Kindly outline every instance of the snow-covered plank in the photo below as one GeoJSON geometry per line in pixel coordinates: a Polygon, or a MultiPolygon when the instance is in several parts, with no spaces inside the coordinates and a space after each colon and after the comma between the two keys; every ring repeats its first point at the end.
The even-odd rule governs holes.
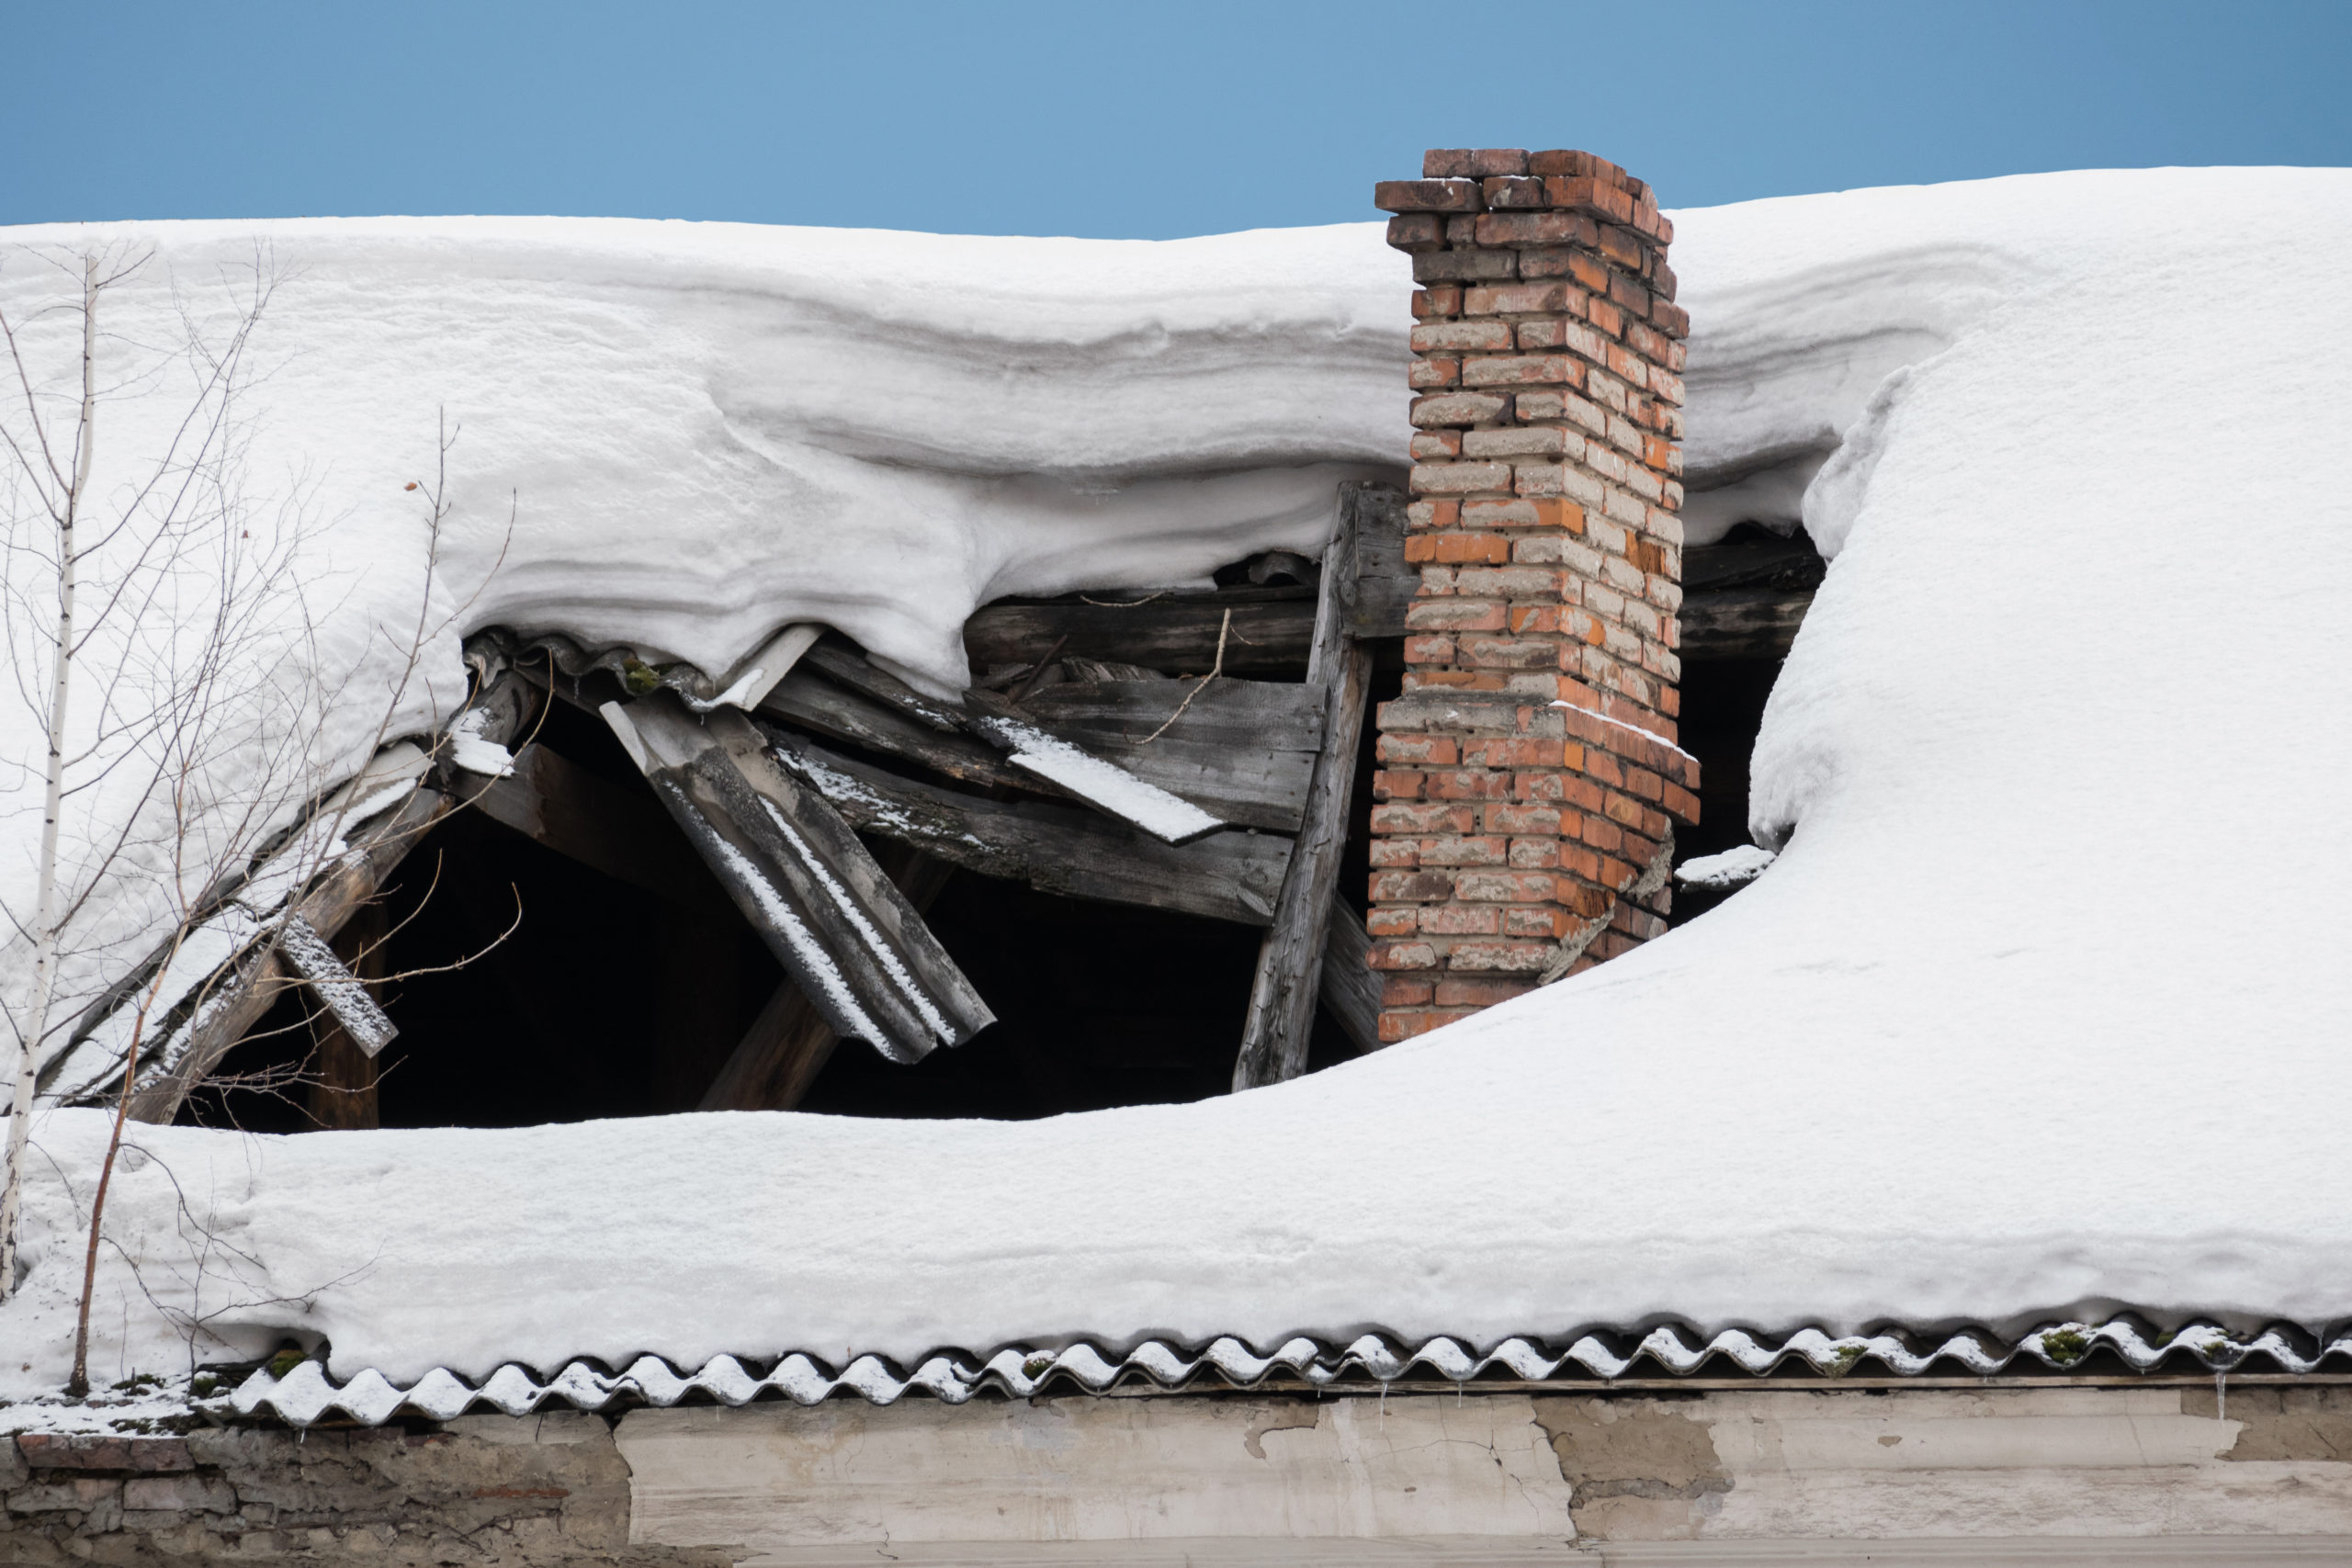
{"type": "Polygon", "coordinates": [[[362,982],[341,961],[326,940],[298,913],[286,918],[277,932],[277,945],[288,966],[309,986],[352,1042],[367,1057],[373,1058],[400,1032],[362,982]]]}
{"type": "Polygon", "coordinates": [[[767,754],[764,734],[732,708],[695,716],[672,694],[655,693],[632,704],[607,703],[603,714],[729,895],[832,1028],[843,1037],[865,1039],[892,1061],[916,1061],[938,1044],[959,1044],[994,1020],[984,1001],[851,830],[820,795],[801,785],[767,754]]]}
{"type": "Polygon", "coordinates": [[[1019,710],[1041,728],[1233,824],[1295,833],[1302,818],[1325,724],[1319,694],[1305,684],[1224,679],[1207,682],[1170,679],[1066,682],[1041,688],[1022,700],[1019,710]]]}
{"type": "MultiPolygon", "coordinates": [[[[1009,713],[983,710],[971,715],[972,729],[1004,748],[1012,765],[1170,844],[1182,845],[1227,825],[1217,817],[1119,766],[1009,713]]],[[[975,692],[967,699],[976,704],[994,694],[975,692]]]]}
{"type": "Polygon", "coordinates": [[[1027,882],[1044,892],[1162,908],[1255,926],[1270,923],[1292,846],[1285,836],[1231,828],[1180,846],[1171,846],[1093,813],[1041,801],[997,801],[927,784],[835,754],[803,736],[770,730],[775,750],[859,830],[895,840],[984,874],[1027,882]]]}

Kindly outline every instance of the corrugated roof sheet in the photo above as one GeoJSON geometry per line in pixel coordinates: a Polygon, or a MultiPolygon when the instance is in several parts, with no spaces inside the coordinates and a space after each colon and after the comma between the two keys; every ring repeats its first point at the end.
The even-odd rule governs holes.
{"type": "Polygon", "coordinates": [[[2070,1373],[2114,1358],[2131,1373],[2352,1373],[2352,1326],[2328,1336],[2282,1323],[2247,1338],[2203,1322],[2164,1335],[2126,1318],[2099,1323],[2052,1323],[2007,1343],[1984,1331],[1959,1332],[1928,1345],[1897,1333],[1838,1337],[1806,1327],[1774,1343],[1737,1329],[1707,1337],[1668,1325],[1634,1337],[1588,1333],[1556,1352],[1530,1338],[1511,1337],[1481,1353],[1444,1336],[1408,1349],[1375,1333],[1338,1347],[1298,1336],[1262,1356],[1237,1338],[1220,1337],[1193,1351],[1150,1339],[1118,1356],[1082,1340],[1058,1348],[1008,1346],[981,1359],[943,1350],[907,1372],[878,1355],[856,1356],[837,1371],[806,1354],[787,1354],[763,1374],[736,1356],[718,1355],[689,1376],[649,1354],[616,1373],[578,1359],[544,1382],[521,1365],[508,1364],[477,1385],[438,1368],[404,1389],[370,1369],[336,1387],[318,1361],[305,1361],[281,1378],[261,1368],[212,1406],[226,1416],[273,1416],[300,1427],[337,1417],[376,1426],[403,1414],[444,1421],[478,1409],[521,1416],[552,1403],[582,1409],[787,1398],[804,1405],[847,1394],[883,1405],[915,1393],[959,1404],[989,1389],[1015,1398],[1052,1393],[1102,1393],[1127,1382],[1138,1392],[1213,1392],[1214,1388],[1458,1386],[1490,1378],[1557,1384],[1562,1393],[1648,1376],[1792,1374],[1840,1378],[1881,1369],[1895,1377],[2070,1373]]]}

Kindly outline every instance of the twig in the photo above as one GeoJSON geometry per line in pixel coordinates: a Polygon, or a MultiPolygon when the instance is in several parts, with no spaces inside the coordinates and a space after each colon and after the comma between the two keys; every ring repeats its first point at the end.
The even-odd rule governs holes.
{"type": "Polygon", "coordinates": [[[1141,599],[1129,602],[1114,602],[1098,600],[1083,594],[1077,595],[1083,603],[1099,607],[1123,608],[1138,607],[1167,596],[1170,591],[1164,590],[1153,592],[1141,599]]]}
{"type": "Polygon", "coordinates": [[[1018,706],[1035,687],[1069,638],[1066,634],[1057,639],[1047,651],[1009,695],[1009,703],[1018,706]]]}
{"type": "Polygon", "coordinates": [[[1229,607],[1224,612],[1215,661],[1212,670],[1201,679],[1185,696],[1176,709],[1161,726],[1137,744],[1148,744],[1157,739],[1182,716],[1200,692],[1221,672],[1227,635],[1230,631],[1232,612],[1229,607]]]}

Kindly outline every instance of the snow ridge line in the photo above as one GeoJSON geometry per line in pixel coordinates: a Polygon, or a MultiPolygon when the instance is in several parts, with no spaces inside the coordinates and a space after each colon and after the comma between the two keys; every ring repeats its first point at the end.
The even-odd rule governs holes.
{"type": "Polygon", "coordinates": [[[1774,1346],[1743,1330],[1727,1330],[1702,1341],[1671,1325],[1655,1328],[1623,1356],[1589,1334],[1555,1356],[1527,1338],[1512,1337],[1479,1356],[1451,1337],[1435,1337],[1407,1354],[1382,1336],[1368,1334],[1338,1349],[1298,1336],[1261,1357],[1235,1337],[1219,1337],[1193,1356],[1154,1339],[1114,1359],[1083,1341],[1057,1350],[1005,1346],[978,1366],[954,1352],[934,1353],[904,1377],[879,1355],[857,1355],[836,1375],[805,1353],[787,1354],[764,1376],[755,1376],[735,1356],[718,1355],[688,1378],[656,1355],[641,1356],[617,1375],[576,1359],[543,1384],[521,1365],[507,1363],[476,1387],[438,1367],[404,1390],[370,1368],[337,1387],[319,1361],[306,1360],[281,1378],[259,1368],[228,1395],[200,1404],[246,1418],[266,1412],[299,1427],[335,1415],[375,1427],[402,1411],[447,1421],[482,1404],[517,1417],[552,1400],[595,1411],[617,1401],[667,1406],[698,1394],[732,1406],[778,1395],[806,1406],[847,1393],[881,1406],[914,1392],[960,1404],[992,1384],[1013,1397],[1029,1398],[1058,1376],[1097,1393],[1134,1373],[1172,1391],[1204,1374],[1244,1388],[1283,1371],[1321,1388],[1357,1370],[1385,1385],[1420,1368],[1460,1384],[1498,1367],[1526,1382],[1547,1382],[1570,1366],[1608,1382],[1625,1376],[1645,1355],[1676,1376],[1688,1376],[1718,1356],[1759,1377],[1794,1358],[1834,1379],[1873,1359],[1900,1377],[1920,1376],[1939,1360],[1954,1360],[1970,1375],[1993,1375],[2025,1359],[2066,1372],[2100,1347],[2114,1350],[2136,1371],[2150,1371],[2169,1356],[2185,1355],[2219,1377],[2259,1356],[2289,1373],[2312,1373],[2332,1356],[2352,1360],[2352,1327],[2329,1341],[2295,1325],[2278,1325],[2243,1341],[2206,1322],[2152,1338],[2134,1322],[2119,1319],[2098,1325],[2072,1322],[2047,1325],[2006,1346],[1990,1334],[1958,1332],[1922,1354],[1892,1334],[1833,1337],[1808,1326],[1774,1346]],[[2298,1343],[2319,1346],[2306,1356],[2298,1343]]]}

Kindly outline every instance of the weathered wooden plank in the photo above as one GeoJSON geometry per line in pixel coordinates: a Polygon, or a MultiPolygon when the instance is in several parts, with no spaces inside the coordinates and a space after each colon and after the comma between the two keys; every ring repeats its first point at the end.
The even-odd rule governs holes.
{"type": "Polygon", "coordinates": [[[1325,740],[1317,759],[1304,818],[1273,919],[1263,942],[1233,1080],[1235,1091],[1296,1077],[1306,1066],[1371,678],[1373,648],[1350,631],[1357,577],[1356,541],[1367,506],[1364,485],[1341,486],[1340,524],[1325,558],[1315,648],[1307,682],[1325,698],[1325,740]]]}
{"type": "Polygon", "coordinates": [[[1367,1054],[1381,1047],[1378,1031],[1382,987],[1379,976],[1370,967],[1371,941],[1363,916],[1335,896],[1329,915],[1321,971],[1319,1003],[1340,1026],[1359,1054],[1367,1054]]]}
{"type": "MultiPolygon", "coordinates": [[[[778,987],[712,1080],[697,1109],[707,1111],[788,1110],[797,1105],[829,1063],[840,1038],[797,985],[786,978],[778,987]]],[[[925,913],[954,872],[954,866],[894,843],[876,856],[917,911],[925,913]]]]}
{"type": "Polygon", "coordinates": [[[682,908],[722,903],[725,897],[706,868],[679,838],[674,825],[657,801],[591,773],[536,741],[515,752],[512,774],[482,783],[468,796],[474,807],[492,819],[600,873],[649,892],[682,908]]]}
{"type": "Polygon", "coordinates": [[[1319,696],[1305,684],[1219,679],[1202,686],[1196,679],[1059,683],[1035,691],[1020,705],[1040,727],[1236,825],[1297,831],[1324,723],[1319,696]]]}
{"type": "Polygon", "coordinates": [[[904,758],[952,778],[994,787],[1035,789],[1048,786],[1007,764],[998,748],[956,733],[946,733],[910,716],[902,706],[883,702],[802,669],[786,677],[757,707],[761,716],[784,720],[884,754],[904,758]]]}
{"type": "Polygon", "coordinates": [[[1685,664],[1736,660],[1775,660],[1786,658],[1812,602],[1814,592],[1810,589],[1742,588],[1686,594],[1679,614],[1679,656],[1685,664]]]}
{"type": "Polygon", "coordinates": [[[1348,619],[1348,632],[1357,638],[1400,637],[1407,634],[1406,615],[1420,586],[1420,570],[1405,560],[1406,502],[1405,492],[1385,484],[1361,486],[1357,502],[1355,550],[1356,578],[1348,619]]]}
{"type": "Polygon", "coordinates": [[[984,1002],[847,827],[820,795],[796,783],[767,753],[763,733],[739,711],[723,709],[696,717],[671,693],[653,693],[630,705],[608,704],[605,716],[741,911],[839,1033],[866,1041],[893,1060],[918,1060],[936,1043],[958,1044],[993,1020],[984,1002]]]}
{"type": "Polygon", "coordinates": [[[936,857],[989,875],[1026,881],[1043,891],[1164,908],[1261,927],[1271,920],[1290,852],[1288,839],[1242,829],[1226,829],[1182,846],[1170,846],[1093,813],[1044,802],[993,801],[911,780],[834,754],[802,735],[770,730],[776,751],[816,787],[858,829],[913,845],[936,857]]]}
{"type": "Polygon", "coordinates": [[[1261,678],[1296,677],[1306,665],[1313,643],[1316,590],[1282,587],[1125,594],[1100,593],[1053,600],[1003,600],[979,609],[963,628],[967,652],[976,671],[1000,665],[1036,663],[1058,642],[1067,656],[1131,664],[1172,673],[1204,674],[1214,666],[1225,611],[1233,612],[1223,668],[1227,675],[1261,678]]]}

